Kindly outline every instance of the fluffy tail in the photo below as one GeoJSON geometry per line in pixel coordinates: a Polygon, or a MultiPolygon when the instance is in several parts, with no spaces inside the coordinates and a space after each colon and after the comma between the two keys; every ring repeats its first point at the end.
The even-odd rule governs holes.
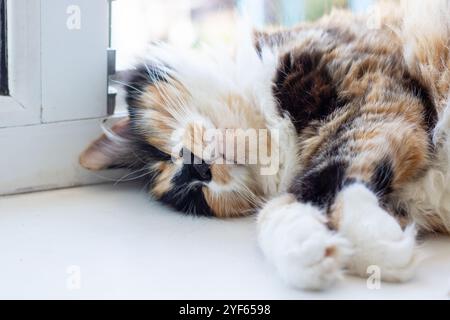
{"type": "Polygon", "coordinates": [[[403,18],[402,36],[404,43],[404,55],[411,72],[416,78],[421,80],[430,90],[438,112],[441,115],[446,105],[448,99],[450,86],[450,0],[402,0],[403,18]]]}

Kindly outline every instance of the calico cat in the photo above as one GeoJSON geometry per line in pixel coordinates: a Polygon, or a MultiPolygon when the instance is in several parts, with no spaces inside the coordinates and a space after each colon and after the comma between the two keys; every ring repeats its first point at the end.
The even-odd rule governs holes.
{"type": "MultiPolygon", "coordinates": [[[[94,171],[112,167],[127,167],[148,173],[149,193],[158,200],[188,214],[227,218],[257,213],[258,237],[262,251],[286,282],[299,288],[320,290],[332,285],[343,271],[365,277],[370,266],[378,267],[384,281],[406,281],[412,277],[418,260],[415,248],[417,230],[450,232],[450,190],[447,186],[450,144],[446,140],[450,127],[450,111],[447,107],[450,81],[450,12],[448,1],[436,0],[430,3],[423,1],[408,1],[399,6],[394,3],[380,4],[375,25],[367,23],[372,17],[337,11],[315,23],[303,23],[292,29],[256,32],[245,38],[232,54],[211,50],[206,53],[184,51],[161,44],[152,46],[147,60],[135,69],[126,85],[129,117],[118,122],[83,153],[80,160],[83,166],[94,171]],[[229,141],[219,135],[227,133],[234,139],[239,129],[246,134],[252,130],[268,132],[268,139],[258,139],[258,151],[263,145],[272,160],[276,158],[277,170],[263,175],[265,165],[260,158],[251,163],[237,161],[237,156],[223,145],[229,141]],[[220,140],[222,144],[219,152],[201,152],[220,140]],[[214,132],[208,140],[206,132],[214,132]]],[[[245,160],[259,153],[244,142],[245,160]]]]}

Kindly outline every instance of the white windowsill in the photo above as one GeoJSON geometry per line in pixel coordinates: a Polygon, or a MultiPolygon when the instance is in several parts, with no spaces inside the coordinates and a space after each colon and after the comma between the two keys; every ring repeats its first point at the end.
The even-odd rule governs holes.
{"type": "Polygon", "coordinates": [[[400,285],[382,284],[382,290],[372,291],[367,289],[365,280],[348,277],[336,287],[323,293],[307,293],[287,288],[277,277],[272,268],[265,263],[256,245],[254,218],[224,221],[212,219],[198,219],[177,214],[148,199],[141,185],[131,184],[101,185],[12,196],[0,197],[0,298],[84,298],[225,299],[399,299],[421,298],[447,299],[450,286],[450,239],[443,237],[429,239],[424,245],[423,250],[428,257],[419,268],[416,278],[412,282],[400,285]],[[71,291],[66,288],[67,275],[66,270],[71,265],[79,266],[81,270],[81,289],[71,291]]]}

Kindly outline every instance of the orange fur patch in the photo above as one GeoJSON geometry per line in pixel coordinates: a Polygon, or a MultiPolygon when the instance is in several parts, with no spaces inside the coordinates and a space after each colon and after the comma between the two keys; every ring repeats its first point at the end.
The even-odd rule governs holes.
{"type": "Polygon", "coordinates": [[[159,198],[172,189],[172,180],[176,172],[176,166],[172,164],[169,164],[165,162],[162,162],[155,165],[155,169],[159,172],[151,192],[155,197],[159,198]]]}

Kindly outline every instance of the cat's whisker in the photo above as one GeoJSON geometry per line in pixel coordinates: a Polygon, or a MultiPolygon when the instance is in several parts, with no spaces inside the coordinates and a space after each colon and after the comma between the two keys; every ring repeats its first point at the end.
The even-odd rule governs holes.
{"type": "Polygon", "coordinates": [[[139,169],[126,174],[127,175],[125,175],[117,180],[116,181],[114,185],[117,185],[118,183],[131,181],[136,180],[149,174],[151,174],[151,171],[146,167],[139,169]],[[149,171],[144,174],[136,177],[128,178],[129,177],[137,173],[139,173],[143,171],[149,171]]]}

